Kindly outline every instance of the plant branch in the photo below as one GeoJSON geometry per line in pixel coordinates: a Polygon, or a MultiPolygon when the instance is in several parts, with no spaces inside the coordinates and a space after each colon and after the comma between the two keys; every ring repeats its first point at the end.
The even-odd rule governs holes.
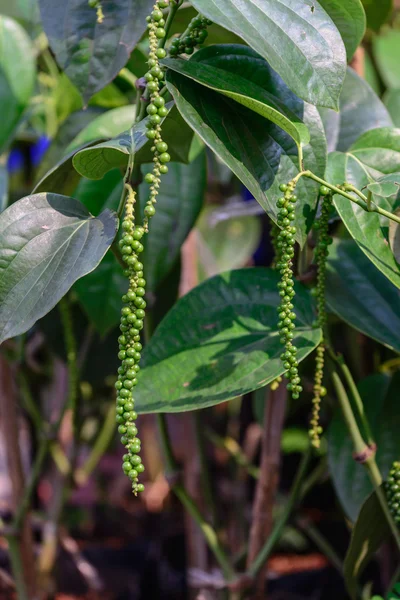
{"type": "Polygon", "coordinates": [[[201,475],[201,482],[205,505],[208,509],[212,525],[215,526],[216,522],[217,513],[210,475],[209,467],[207,459],[204,435],[204,429],[201,410],[195,410],[193,414],[197,450],[200,461],[201,475]]]}
{"type": "Polygon", "coordinates": [[[253,562],[248,569],[247,573],[251,578],[255,578],[264,565],[274,548],[276,544],[279,540],[297,502],[300,496],[303,481],[311,456],[311,450],[309,447],[303,456],[299,467],[288,499],[283,512],[280,518],[274,527],[268,539],[253,562]]]}
{"type": "MultiPolygon", "coordinates": [[[[281,438],[285,414],[287,394],[286,386],[282,384],[275,390],[265,389],[265,413],[261,446],[261,454],[260,475],[256,488],[252,511],[252,518],[249,541],[249,547],[247,560],[248,569],[259,553],[265,540],[269,538],[273,525],[273,510],[276,492],[278,487],[281,450],[281,438]]],[[[265,597],[265,569],[260,567],[253,595],[254,599],[265,597]]]]}
{"type": "Polygon", "coordinates": [[[345,191],[317,176],[309,170],[300,172],[296,177],[296,180],[303,176],[307,177],[331,189],[334,193],[342,196],[361,207],[361,208],[367,212],[374,212],[380,214],[397,223],[400,223],[400,216],[385,210],[373,203],[369,208],[368,203],[368,198],[357,189],[349,184],[346,184],[346,187],[359,196],[359,199],[353,196],[345,191]]]}
{"type": "Polygon", "coordinates": [[[354,456],[357,461],[364,465],[367,470],[376,493],[383,512],[391,530],[399,551],[400,551],[400,533],[390,511],[384,492],[381,486],[383,480],[375,459],[375,452],[371,450],[364,441],[359,430],[348,396],[341,380],[337,372],[333,370],[332,379],[336,392],[346,423],[349,433],[352,439],[353,445],[355,452],[354,456]]]}

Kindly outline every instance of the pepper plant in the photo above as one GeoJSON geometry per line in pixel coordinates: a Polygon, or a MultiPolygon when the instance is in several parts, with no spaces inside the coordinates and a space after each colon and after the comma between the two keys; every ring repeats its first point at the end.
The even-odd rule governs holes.
{"type": "MultiPolygon", "coordinates": [[[[350,598],[367,597],[361,587],[363,571],[383,543],[392,544],[397,564],[400,550],[400,445],[395,424],[400,420],[398,375],[400,343],[399,297],[400,279],[400,130],[394,126],[395,94],[391,98],[391,115],[368,83],[349,66],[363,39],[372,41],[383,64],[376,32],[391,15],[389,8],[353,0],[139,0],[39,0],[13,12],[2,6],[0,41],[5,114],[0,143],[5,160],[20,141],[40,133],[53,141],[36,171],[31,193],[20,199],[6,196],[6,168],[1,165],[0,264],[0,340],[4,363],[13,366],[23,406],[36,428],[47,432],[35,456],[29,480],[17,498],[12,522],[6,531],[19,599],[34,598],[35,578],[27,577],[19,539],[41,474],[66,409],[71,411],[75,439],[82,435],[82,361],[88,341],[78,336],[73,314],[78,306],[91,331],[106,337],[113,350],[115,410],[114,418],[125,450],[121,464],[135,496],[146,490],[146,463],[141,455],[140,414],[157,413],[159,434],[172,489],[201,530],[223,578],[223,590],[232,598],[252,597],[262,587],[265,564],[298,506],[312,457],[322,457],[328,447],[329,467],[339,500],[353,529],[342,571],[350,598]],[[285,403],[289,391],[291,407],[309,405],[309,448],[305,451],[283,513],[267,536],[238,568],[215,522],[203,513],[182,483],[165,414],[196,411],[270,388],[285,403]],[[270,266],[232,269],[208,278],[177,300],[181,249],[202,208],[206,181],[206,163],[224,165],[237,183],[247,189],[268,219],[274,256],[270,266]],[[57,421],[46,421],[32,398],[32,381],[27,375],[26,355],[29,338],[58,304],[69,375],[69,395],[57,421]],[[375,343],[369,377],[360,382],[356,331],[375,343]],[[342,326],[351,328],[344,345],[338,334],[342,326]],[[347,358],[357,366],[353,375],[347,358]]],[[[79,468],[70,456],[74,487],[84,480],[97,461],[79,468]]]]}

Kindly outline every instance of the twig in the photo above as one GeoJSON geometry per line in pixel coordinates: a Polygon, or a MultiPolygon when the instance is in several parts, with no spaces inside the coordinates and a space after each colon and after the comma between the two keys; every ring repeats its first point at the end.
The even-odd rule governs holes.
{"type": "MultiPolygon", "coordinates": [[[[0,356],[0,406],[5,444],[7,455],[8,471],[12,486],[12,497],[14,513],[17,510],[23,496],[24,484],[24,478],[21,455],[18,439],[18,420],[16,406],[16,400],[11,367],[4,357],[0,356]]],[[[15,583],[19,600],[33,600],[36,596],[36,583],[35,579],[33,542],[29,517],[25,515],[21,522],[20,531],[16,530],[7,536],[9,547],[9,551],[15,583]]]]}
{"type": "MultiPolygon", "coordinates": [[[[279,479],[279,473],[281,450],[281,439],[286,406],[287,392],[285,384],[281,384],[275,391],[265,389],[265,415],[263,433],[261,444],[261,455],[260,476],[257,483],[253,507],[247,561],[247,569],[252,564],[272,530],[273,522],[273,510],[279,479]]],[[[258,570],[253,596],[254,600],[263,599],[265,595],[266,563],[258,570]]]]}

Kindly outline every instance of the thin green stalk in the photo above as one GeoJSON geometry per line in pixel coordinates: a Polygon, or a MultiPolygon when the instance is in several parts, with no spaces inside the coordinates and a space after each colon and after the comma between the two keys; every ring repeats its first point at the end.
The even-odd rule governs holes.
{"type": "Polygon", "coordinates": [[[367,212],[374,212],[382,215],[395,222],[400,223],[400,217],[381,208],[375,205],[374,205],[369,208],[367,202],[368,199],[358,190],[353,186],[352,192],[356,192],[360,199],[356,198],[350,194],[334,185],[331,184],[307,170],[308,171],[303,171],[294,179],[297,179],[303,176],[307,177],[327,187],[336,193],[348,199],[359,206],[367,212]]]}
{"type": "Polygon", "coordinates": [[[391,579],[387,592],[385,596],[387,600],[391,600],[391,598],[390,594],[392,591],[395,585],[399,582],[400,578],[400,564],[395,571],[391,579]]]}
{"type": "MultiPolygon", "coordinates": [[[[332,375],[332,379],[342,412],[350,435],[352,439],[354,449],[356,456],[362,456],[368,449],[368,448],[361,435],[348,397],[346,391],[340,378],[336,371],[333,371],[332,375]]],[[[381,481],[376,484],[380,485],[381,481]]]]}
{"type": "MultiPolygon", "coordinates": [[[[194,520],[201,530],[207,543],[215,558],[220,566],[227,581],[232,581],[235,577],[235,572],[224,550],[220,544],[218,537],[213,527],[206,521],[196,505],[183,486],[178,480],[172,482],[172,489],[190,515],[194,520]]],[[[165,416],[164,414],[157,414],[157,420],[164,457],[166,465],[166,470],[173,476],[174,480],[177,479],[178,468],[174,456],[165,416]]]]}
{"type": "Polygon", "coordinates": [[[13,521],[13,527],[18,531],[22,524],[22,522],[30,506],[30,502],[40,476],[42,471],[42,467],[48,452],[50,442],[48,438],[43,438],[40,443],[31,472],[28,484],[24,489],[23,494],[13,521]]]}
{"type": "Polygon", "coordinates": [[[207,459],[204,435],[204,426],[201,411],[193,411],[193,416],[195,432],[197,451],[200,459],[202,491],[204,498],[211,520],[212,525],[216,526],[217,511],[212,487],[208,460],[207,459]]]}
{"type": "Polygon", "coordinates": [[[114,404],[111,404],[108,410],[99,434],[96,439],[91,451],[87,459],[81,468],[78,469],[75,476],[75,479],[79,485],[83,485],[87,480],[96,467],[99,461],[105,452],[113,437],[115,428],[115,408],[114,404]]]}
{"type": "Polygon", "coordinates": [[[137,77],[128,69],[124,67],[125,68],[122,68],[118,74],[118,76],[131,86],[135,91],[137,91],[136,86],[137,77]]]}
{"type": "Polygon", "coordinates": [[[362,425],[368,443],[371,447],[375,445],[371,429],[367,418],[362,400],[352,375],[348,367],[344,361],[343,357],[338,357],[338,363],[354,400],[362,425]]]}
{"type": "Polygon", "coordinates": [[[356,456],[367,470],[371,481],[373,485],[383,512],[391,530],[397,546],[400,552],[400,533],[391,513],[384,493],[381,486],[382,482],[382,477],[375,459],[375,453],[367,446],[362,437],[352,410],[351,404],[347,395],[346,391],[340,378],[336,371],[333,371],[332,378],[340,406],[342,410],[350,436],[351,436],[356,456]]]}
{"type": "Polygon", "coordinates": [[[343,574],[343,561],[328,541],[312,523],[308,520],[297,519],[296,522],[298,526],[306,535],[329,560],[332,565],[337,569],[339,573],[343,574]]]}
{"type": "Polygon", "coordinates": [[[11,536],[7,536],[8,545],[8,549],[15,586],[18,600],[30,600],[28,591],[24,577],[24,570],[20,550],[20,540],[15,536],[9,535],[11,536]]]}
{"type": "Polygon", "coordinates": [[[311,452],[310,448],[304,453],[299,467],[288,499],[283,512],[280,518],[272,530],[271,534],[255,559],[248,569],[247,573],[251,578],[255,578],[260,570],[264,565],[280,538],[286,525],[299,498],[305,473],[306,473],[311,456],[311,452]]]}

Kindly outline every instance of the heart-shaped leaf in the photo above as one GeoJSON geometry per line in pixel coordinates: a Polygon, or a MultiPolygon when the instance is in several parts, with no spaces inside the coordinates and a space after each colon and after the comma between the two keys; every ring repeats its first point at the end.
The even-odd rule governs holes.
{"type": "Polygon", "coordinates": [[[348,67],[339,102],[340,109],[338,113],[329,109],[319,108],[324,124],[327,139],[328,151],[330,152],[335,150],[346,151],[362,134],[371,129],[393,126],[390,115],[381,100],[364,79],[358,76],[352,68],[348,67]]]}
{"type": "MultiPolygon", "coordinates": [[[[396,260],[400,266],[400,227],[399,223],[390,220],[389,227],[389,241],[391,249],[396,260]]],[[[400,209],[398,209],[394,212],[400,217],[400,209]]]]}
{"type": "Polygon", "coordinates": [[[389,89],[384,93],[383,100],[385,105],[393,121],[393,123],[396,127],[400,127],[400,89],[389,89]]]}
{"type": "Polygon", "coordinates": [[[400,76],[398,66],[398,58],[400,51],[400,33],[397,29],[388,29],[386,31],[381,33],[373,38],[373,55],[377,64],[381,78],[387,88],[400,89],[400,76]]]}
{"type": "MultiPolygon", "coordinates": [[[[167,77],[167,84],[183,117],[199,136],[235,174],[249,190],[272,219],[276,221],[277,217],[276,201],[280,197],[279,184],[286,182],[298,173],[298,149],[296,144],[286,132],[240,104],[177,73],[168,70],[167,77]]],[[[269,81],[269,90],[296,114],[300,117],[310,131],[311,141],[304,149],[304,165],[311,165],[314,173],[320,172],[323,177],[325,161],[325,138],[321,121],[317,110],[296,98],[266,62],[259,59],[254,63],[254,70],[248,69],[246,74],[250,79],[252,72],[256,83],[269,81]]],[[[296,204],[296,213],[297,239],[302,245],[313,220],[318,188],[302,177],[296,189],[298,200],[296,204]]],[[[226,52],[230,52],[228,45],[226,52]]]]}
{"type": "Polygon", "coordinates": [[[374,195],[385,198],[389,198],[396,195],[400,192],[400,173],[392,173],[392,174],[384,176],[380,178],[376,181],[367,185],[367,189],[374,195]]]}
{"type": "Polygon", "coordinates": [[[117,226],[116,214],[106,210],[97,218],[92,217],[83,205],[75,199],[55,194],[35,194],[22,199],[13,204],[0,215],[0,342],[25,332],[39,319],[52,309],[70,288],[75,281],[94,269],[99,263],[114,239],[117,226]]]}
{"type": "Polygon", "coordinates": [[[350,61],[354,53],[364,36],[366,25],[366,15],[361,0],[318,0],[319,3],[328,14],[338,29],[340,33],[346,49],[347,57],[347,61],[350,61]]]}
{"type": "MultiPolygon", "coordinates": [[[[147,120],[146,118],[133,126],[132,130],[125,131],[113,139],[90,147],[77,152],[73,159],[73,165],[79,174],[90,179],[100,179],[109,171],[114,168],[126,169],[132,148],[134,149],[136,165],[153,161],[153,155],[149,141],[145,134],[147,120]]],[[[190,151],[193,138],[193,132],[187,125],[175,107],[167,106],[171,109],[162,126],[162,133],[163,139],[168,145],[168,150],[172,161],[188,163],[190,151]]]]}
{"type": "Polygon", "coordinates": [[[213,223],[213,219],[220,208],[208,206],[203,211],[196,225],[196,242],[198,257],[198,265],[199,279],[202,280],[225,271],[245,266],[259,245],[262,231],[262,225],[259,218],[252,216],[245,216],[225,218],[213,223]]]}
{"type": "Polygon", "coordinates": [[[108,252],[96,269],[75,283],[74,289],[89,319],[101,336],[103,336],[119,323],[121,311],[121,296],[126,293],[128,285],[128,280],[123,275],[121,267],[112,253],[108,252]]]}
{"type": "MultiPolygon", "coordinates": [[[[334,203],[339,214],[351,235],[365,254],[375,265],[396,287],[400,288],[400,269],[395,260],[387,241],[386,232],[382,227],[380,218],[377,213],[368,212],[356,204],[341,196],[335,194],[334,203]]],[[[396,172],[399,168],[400,153],[398,158],[390,148],[374,148],[355,150],[345,154],[335,152],[329,155],[326,178],[331,183],[340,184],[346,181],[354,185],[359,189],[367,186],[372,180],[370,173],[379,174],[378,168],[393,168],[396,172]],[[368,165],[362,161],[369,161],[368,165]],[[377,165],[374,169],[372,165],[377,165]]],[[[387,203],[387,199],[381,199],[381,203],[387,203]]],[[[387,204],[383,204],[385,209],[391,208],[387,204]]],[[[368,136],[370,131],[364,135],[368,136]]]]}
{"type": "Polygon", "coordinates": [[[214,22],[237,34],[267,61],[296,95],[313,104],[337,109],[339,96],[346,70],[346,53],[343,42],[334,23],[318,2],[308,3],[303,0],[249,0],[245,3],[241,0],[221,0],[217,3],[213,0],[193,0],[192,4],[204,15],[214,22]]]}
{"type": "Polygon", "coordinates": [[[398,289],[381,273],[352,240],[335,240],[334,244],[330,247],[327,265],[326,288],[326,295],[328,307],[343,320],[363,333],[388,347],[400,353],[400,298],[398,289]]]}
{"type": "Polygon", "coordinates": [[[385,540],[390,537],[390,528],[383,512],[376,492],[374,491],[366,500],[363,505],[352,532],[350,544],[344,562],[344,576],[347,589],[353,599],[357,597],[357,592],[358,580],[368,563],[385,540]]]}
{"type": "Polygon", "coordinates": [[[130,54],[146,29],[146,17],[152,10],[153,0],[111,0],[102,2],[101,6],[104,17],[102,21],[98,20],[95,8],[91,7],[87,0],[39,0],[42,23],[52,49],[60,66],[78,89],[86,102],[97,92],[108,84],[128,61],[130,54]]]}
{"type": "Polygon", "coordinates": [[[367,21],[367,26],[374,31],[379,31],[380,28],[389,18],[393,9],[393,0],[362,0],[364,8],[366,13],[367,21]]]}
{"type": "MultiPolygon", "coordinates": [[[[138,412],[179,412],[207,407],[233,398],[268,384],[283,372],[280,356],[282,349],[279,339],[276,311],[279,301],[277,286],[280,275],[271,269],[253,268],[227,272],[214,277],[201,284],[179,300],[158,327],[145,350],[135,398],[138,412]]],[[[310,295],[302,285],[296,283],[296,323],[295,344],[298,348],[298,357],[301,361],[317,346],[321,338],[321,331],[312,327],[314,312],[310,295]]]]}
{"type": "Polygon", "coordinates": [[[34,87],[36,72],[33,47],[29,38],[24,29],[15,21],[8,17],[0,15],[0,83],[2,116],[0,128],[0,155],[9,143],[21,116],[29,101],[34,87]]]}
{"type": "MultiPolygon", "coordinates": [[[[400,414],[398,408],[398,393],[400,382],[400,371],[391,378],[382,374],[372,375],[361,381],[358,387],[377,447],[376,461],[385,480],[393,462],[400,456],[400,439],[398,433],[400,425],[400,414]]],[[[340,408],[337,408],[330,426],[328,434],[328,456],[331,475],[336,492],[345,512],[352,521],[356,521],[362,505],[373,489],[367,470],[354,460],[352,442],[347,430],[340,408]]]]}
{"type": "Polygon", "coordinates": [[[250,78],[246,78],[246,70],[259,61],[263,62],[262,58],[249,48],[242,46],[218,46],[203,49],[196,53],[191,60],[168,59],[162,62],[169,68],[189,78],[232,99],[276,124],[290,135],[298,145],[308,144],[310,136],[306,126],[301,121],[296,114],[291,112],[280,99],[274,96],[264,87],[253,82],[254,72],[250,78]],[[235,72],[231,69],[235,64],[235,72]]]}

